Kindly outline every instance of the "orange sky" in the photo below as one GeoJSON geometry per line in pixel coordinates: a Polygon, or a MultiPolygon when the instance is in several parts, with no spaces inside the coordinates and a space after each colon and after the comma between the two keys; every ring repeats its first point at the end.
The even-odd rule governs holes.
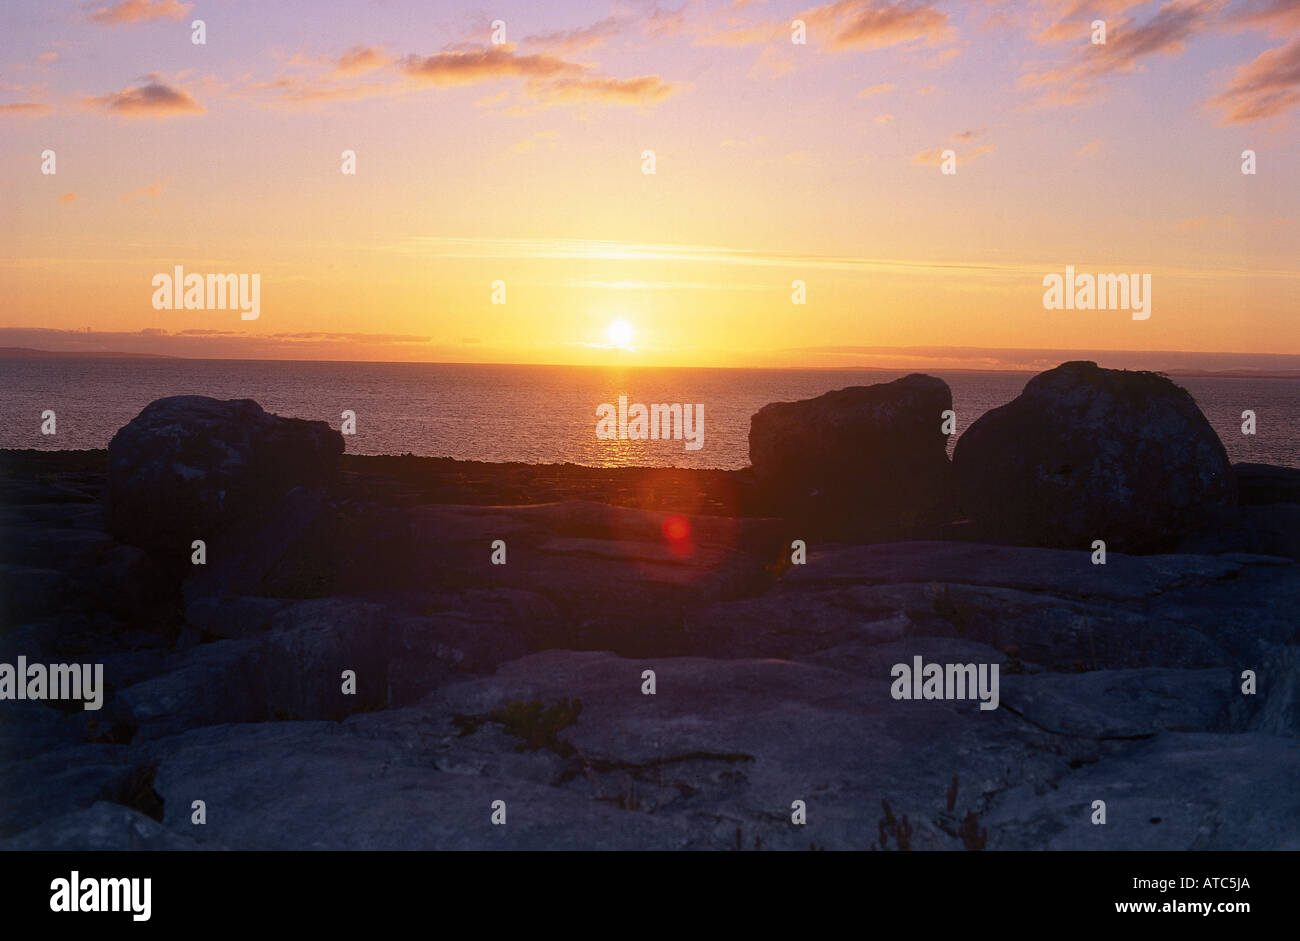
{"type": "Polygon", "coordinates": [[[0,194],[9,224],[0,235],[0,346],[26,328],[145,336],[156,351],[204,356],[212,337],[247,340],[248,355],[398,360],[746,365],[849,365],[854,354],[810,354],[815,347],[952,346],[1300,353],[1300,187],[1296,187],[1300,12],[1282,2],[1106,2],[1107,44],[1090,43],[1089,21],[1068,3],[707,3],[503,3],[488,17],[476,7],[418,3],[206,4],[132,0],[3,9],[5,83],[0,98],[0,194]],[[1152,274],[1152,317],[1135,322],[1126,311],[1044,310],[1042,278],[1071,265],[1081,272],[1152,274]],[[233,310],[154,310],[151,278],[178,265],[197,273],[258,273],[261,316],[246,322],[233,310]],[[608,326],[631,324],[630,350],[613,348],[608,326]],[[941,174],[938,153],[956,152],[957,174],[941,174]],[[1242,150],[1255,150],[1258,173],[1242,175],[1242,150]],[[793,19],[808,26],[807,45],[790,42],[793,19]],[[356,175],[340,172],[342,151],[356,151],[356,175]],[[57,152],[57,174],[40,173],[45,149],[57,152]],[[205,19],[207,44],[191,43],[194,19],[205,19]],[[507,43],[492,44],[493,18],[504,20],[507,43]],[[805,282],[806,304],[791,303],[793,281],[805,282]],[[642,173],[644,150],[655,151],[656,173],[642,173]],[[492,304],[493,281],[505,282],[505,304],[492,304]]]}

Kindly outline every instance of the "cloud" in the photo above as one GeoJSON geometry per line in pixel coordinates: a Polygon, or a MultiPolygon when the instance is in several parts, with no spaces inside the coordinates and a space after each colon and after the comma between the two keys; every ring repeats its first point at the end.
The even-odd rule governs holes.
{"type": "Polygon", "coordinates": [[[720,147],[725,150],[740,149],[746,149],[767,142],[767,136],[754,136],[756,137],[739,139],[735,138],[726,138],[721,142],[720,147]]]}
{"type": "Polygon", "coordinates": [[[799,15],[808,25],[810,35],[826,35],[829,48],[837,50],[857,48],[877,49],[912,43],[930,44],[951,39],[956,35],[947,15],[925,0],[902,0],[892,3],[875,0],[841,0],[811,10],[799,15]]]}
{"type": "MultiPolygon", "coordinates": [[[[381,246],[384,253],[414,255],[422,258],[499,259],[552,259],[640,261],[661,261],[810,270],[864,271],[875,270],[981,270],[1010,272],[1018,275],[1040,271],[1041,264],[1010,265],[1001,263],[962,262],[855,257],[786,252],[769,252],[723,246],[674,243],[644,243],[568,238],[529,239],[415,236],[381,246]]],[[[939,151],[933,151],[937,163],[939,151]]]]}
{"type": "Polygon", "coordinates": [[[1281,46],[1267,50],[1250,62],[1238,68],[1225,89],[1208,100],[1207,105],[1223,110],[1220,125],[1248,123],[1280,116],[1300,101],[1300,36],[1281,46]]]}
{"type": "Polygon", "coordinates": [[[346,76],[362,74],[387,66],[392,62],[392,58],[377,47],[354,46],[343,54],[338,60],[335,71],[336,76],[346,76]]]}
{"type": "MultiPolygon", "coordinates": [[[[281,103],[289,106],[404,94],[424,88],[459,87],[510,79],[525,79],[520,93],[543,106],[583,102],[648,105],[657,103],[677,92],[681,86],[653,74],[625,79],[596,75],[590,67],[547,52],[520,54],[512,43],[491,46],[462,45],[427,56],[412,54],[400,57],[392,56],[373,46],[355,46],[337,60],[293,56],[288,66],[299,68],[334,64],[334,69],[312,75],[285,75],[244,86],[251,93],[270,91],[281,103]],[[341,83],[336,80],[347,75],[382,71],[366,84],[341,83]]],[[[509,91],[479,100],[480,107],[500,104],[510,96],[509,91]]]]}
{"type": "Polygon", "coordinates": [[[530,84],[529,92],[547,105],[563,103],[589,102],[632,105],[653,105],[671,96],[679,90],[679,86],[675,83],[665,81],[657,75],[647,75],[629,79],[603,78],[562,78],[551,81],[530,84]]]}
{"type": "Polygon", "coordinates": [[[1261,28],[1278,37],[1293,36],[1300,32],[1300,3],[1295,0],[1246,0],[1236,5],[1226,16],[1226,20],[1229,25],[1238,28],[1261,28]]]}
{"type": "Polygon", "coordinates": [[[551,79],[580,75],[585,71],[584,67],[548,54],[517,55],[511,46],[503,44],[469,50],[447,51],[425,57],[411,55],[402,60],[402,68],[405,74],[420,83],[443,86],[472,84],[507,77],[525,77],[535,79],[551,79]]]}
{"type": "Polygon", "coordinates": [[[162,19],[182,20],[194,4],[190,3],[183,3],[178,0],[124,0],[111,6],[100,8],[87,17],[91,22],[101,25],[117,25],[141,23],[162,19]]]}
{"type": "Polygon", "coordinates": [[[38,55],[38,63],[47,64],[54,62],[59,58],[59,54],[57,52],[49,51],[38,55]]]}
{"type": "Polygon", "coordinates": [[[1087,144],[1076,152],[1075,155],[1081,157],[1086,156],[1094,152],[1102,146],[1103,142],[1100,138],[1087,144]]]}
{"type": "Polygon", "coordinates": [[[122,196],[122,202],[129,202],[135,199],[143,197],[156,197],[162,194],[166,183],[158,182],[127,193],[122,196]]]}
{"type": "Polygon", "coordinates": [[[870,86],[862,90],[858,93],[858,97],[864,98],[893,90],[897,86],[893,83],[884,83],[870,86]]]}
{"type": "Polygon", "coordinates": [[[79,197],[76,192],[69,191],[62,194],[58,197],[58,201],[63,204],[71,204],[77,201],[79,197]]]}
{"type": "MultiPolygon", "coordinates": [[[[939,149],[931,149],[919,152],[914,155],[911,162],[915,165],[930,166],[939,164],[943,158],[943,151],[939,149]]],[[[969,162],[983,155],[993,152],[996,148],[992,145],[983,145],[963,155],[955,155],[958,165],[969,162]]]]}
{"type": "Polygon", "coordinates": [[[1209,28],[1225,0],[1170,0],[1161,6],[1153,16],[1140,26],[1127,19],[1109,25],[1106,44],[1081,46],[1065,66],[1041,72],[1028,72],[1020,77],[1017,84],[1023,89],[1043,89],[1038,104],[1069,104],[1096,97],[1102,91],[1105,79],[1114,75],[1138,71],[1143,60],[1156,55],[1179,56],[1190,39],[1209,28]]]}
{"type": "Polygon", "coordinates": [[[1108,32],[1120,23],[1130,21],[1120,19],[1119,15],[1131,8],[1145,4],[1149,0],[1049,0],[1030,15],[1031,29],[1035,31],[1032,39],[1039,44],[1057,43],[1069,41],[1080,42],[1091,37],[1093,21],[1099,19],[1106,20],[1108,32]]]}
{"type": "Polygon", "coordinates": [[[612,15],[589,26],[526,37],[523,41],[526,44],[541,46],[553,54],[562,55],[571,55],[588,51],[601,45],[622,32],[629,19],[612,15]]]}
{"type": "Polygon", "coordinates": [[[170,87],[152,76],[147,79],[148,84],[137,87],[130,87],[120,92],[84,99],[85,104],[129,117],[144,116],[163,116],[203,113],[207,110],[184,91],[170,87]]]}
{"type": "Polygon", "coordinates": [[[950,140],[956,142],[967,142],[975,140],[983,134],[985,129],[982,128],[974,130],[967,130],[955,133],[950,140]]]}
{"type": "Polygon", "coordinates": [[[15,103],[0,105],[0,115],[19,115],[42,116],[50,113],[52,109],[46,104],[34,102],[19,102],[15,103]]]}
{"type": "Polygon", "coordinates": [[[886,113],[880,115],[875,118],[876,123],[881,124],[887,124],[892,123],[895,119],[894,115],[886,113]]]}
{"type": "Polygon", "coordinates": [[[739,47],[770,43],[788,32],[789,25],[784,23],[741,24],[733,20],[728,25],[702,24],[692,41],[694,45],[705,46],[739,47]]]}
{"type": "Polygon", "coordinates": [[[943,50],[928,59],[925,63],[925,67],[930,68],[938,68],[958,57],[962,54],[962,48],[955,46],[943,50]]]}
{"type": "Polygon", "coordinates": [[[498,46],[442,52],[429,57],[409,56],[402,60],[403,72],[418,83],[442,86],[466,85],[503,78],[522,77],[527,79],[526,93],[546,106],[584,102],[618,104],[649,105],[657,103],[677,92],[680,86],[652,74],[627,79],[593,76],[587,67],[549,54],[517,54],[512,46],[503,44],[498,46]]]}
{"type": "Polygon", "coordinates": [[[651,14],[642,21],[642,27],[646,35],[656,38],[678,35],[685,29],[686,19],[686,10],[689,5],[689,0],[676,10],[665,10],[656,6],[651,14]]]}
{"type": "Polygon", "coordinates": [[[359,85],[332,85],[316,80],[290,76],[284,76],[270,81],[257,83],[251,87],[255,90],[272,90],[279,94],[281,102],[287,104],[317,104],[333,101],[352,101],[394,92],[394,86],[384,82],[375,82],[359,85]]]}
{"type": "Polygon", "coordinates": [[[271,338],[281,340],[323,340],[332,342],[355,341],[366,341],[384,343],[421,344],[431,342],[433,337],[423,336],[383,334],[351,333],[340,333],[313,331],[311,332],[285,333],[270,334],[271,338]]]}
{"type": "MultiPolygon", "coordinates": [[[[914,44],[929,45],[954,38],[956,34],[947,14],[939,10],[928,0],[838,0],[799,13],[794,18],[805,22],[808,42],[836,51],[855,49],[877,49],[914,44]]],[[[792,18],[754,21],[728,14],[724,20],[698,22],[692,25],[693,44],[704,46],[726,46],[773,45],[778,42],[789,43],[792,18]]]]}
{"type": "Polygon", "coordinates": [[[554,148],[555,142],[559,135],[557,131],[551,130],[543,130],[516,142],[511,148],[513,152],[521,154],[530,152],[544,146],[548,149],[554,148]]]}
{"type": "Polygon", "coordinates": [[[794,70],[795,62],[782,48],[779,44],[772,44],[763,46],[758,58],[747,74],[749,78],[771,77],[778,78],[794,70]]]}

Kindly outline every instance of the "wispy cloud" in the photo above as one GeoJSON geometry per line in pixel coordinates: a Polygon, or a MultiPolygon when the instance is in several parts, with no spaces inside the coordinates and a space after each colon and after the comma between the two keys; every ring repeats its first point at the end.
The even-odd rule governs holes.
{"type": "Polygon", "coordinates": [[[725,246],[670,243],[641,243],[565,238],[539,239],[449,237],[428,236],[374,246],[379,251],[432,257],[466,259],[531,259],[550,260],[665,261],[737,266],[850,271],[886,269],[921,269],[931,271],[962,270],[999,271],[1009,273],[1041,273],[1046,262],[1024,265],[840,256],[734,248],[725,246]]]}
{"type": "Polygon", "coordinates": [[[558,137],[558,132],[554,130],[543,130],[516,142],[511,148],[514,153],[521,154],[528,153],[541,148],[553,148],[558,137]]]}
{"type": "Polygon", "coordinates": [[[588,26],[530,36],[523,40],[523,44],[540,46],[552,54],[563,56],[580,54],[600,46],[618,35],[632,22],[631,18],[612,15],[588,26]]]}
{"type": "MultiPolygon", "coordinates": [[[[930,149],[918,152],[913,156],[911,161],[913,165],[935,166],[939,165],[943,158],[943,149],[930,149]]],[[[955,155],[959,166],[986,154],[993,152],[996,148],[992,145],[984,145],[964,154],[955,155]]]]}
{"type": "Polygon", "coordinates": [[[355,85],[339,85],[326,80],[311,79],[298,76],[282,76],[275,79],[253,84],[250,89],[255,92],[270,91],[276,95],[278,104],[293,107],[299,105],[317,105],[330,102],[358,100],[393,93],[395,89],[391,83],[379,81],[355,85]]]}
{"type": "Polygon", "coordinates": [[[50,113],[52,109],[44,103],[32,102],[20,102],[0,105],[0,115],[23,116],[42,116],[50,113]]]}
{"type": "Polygon", "coordinates": [[[181,2],[177,0],[124,0],[110,6],[99,7],[88,16],[89,21],[101,25],[127,25],[148,22],[162,19],[181,20],[193,8],[193,4],[181,2]]]}
{"type": "MultiPolygon", "coordinates": [[[[355,46],[337,60],[329,71],[312,74],[283,74],[273,79],[248,84],[245,91],[254,95],[270,91],[276,104],[291,106],[408,94],[424,89],[463,87],[514,79],[524,81],[517,94],[539,106],[583,103],[651,106],[678,92],[683,86],[654,74],[623,78],[597,74],[592,67],[547,52],[521,53],[512,43],[487,46],[461,46],[425,56],[412,54],[396,58],[374,46],[355,46]],[[363,73],[372,79],[359,85],[345,79],[363,73]]],[[[479,102],[486,106],[503,103],[510,95],[506,91],[479,102]]],[[[289,64],[290,69],[313,65],[313,60],[297,55],[289,64]]]]}
{"type": "Polygon", "coordinates": [[[1209,29],[1224,5],[1225,0],[1170,0],[1158,8],[1155,14],[1140,25],[1126,19],[1109,23],[1106,44],[1081,44],[1063,66],[1025,72],[1018,81],[1019,88],[1040,92],[1036,104],[1062,105],[1097,99],[1107,80],[1114,76],[1139,70],[1145,60],[1158,55],[1176,57],[1182,53],[1190,40],[1209,29]]]}
{"type": "Polygon", "coordinates": [[[335,76],[349,76],[367,73],[389,65],[394,60],[380,48],[373,46],[355,46],[347,51],[338,59],[335,70],[335,76]]]}
{"type": "Polygon", "coordinates": [[[1027,12],[1033,40],[1041,44],[1072,42],[1078,43],[1087,41],[1092,31],[1092,23],[1099,19],[1107,22],[1108,31],[1128,21],[1120,19],[1120,15],[1132,8],[1146,4],[1150,0],[1046,0],[1027,12]]]}
{"type": "Polygon", "coordinates": [[[666,81],[655,74],[628,79],[604,78],[565,78],[530,85],[529,92],[547,104],[586,102],[597,102],[618,104],[651,105],[670,97],[680,89],[678,84],[666,81]]]}
{"type": "Polygon", "coordinates": [[[1259,28],[1268,31],[1271,36],[1282,37],[1294,36],[1300,32],[1300,3],[1295,0],[1241,0],[1227,14],[1225,18],[1229,26],[1237,28],[1259,28]]]}
{"type": "Polygon", "coordinates": [[[957,34],[948,15],[928,0],[839,0],[802,11],[792,18],[757,19],[728,13],[696,20],[692,24],[692,44],[704,46],[728,46],[773,45],[778,42],[789,43],[792,19],[802,20],[806,27],[808,44],[835,51],[862,49],[881,49],[898,46],[917,45],[926,46],[953,40],[957,34]]]}
{"type": "Polygon", "coordinates": [[[931,44],[953,39],[957,35],[948,15],[926,0],[902,0],[892,3],[879,0],[839,0],[807,11],[799,16],[808,24],[810,33],[826,36],[829,48],[838,50],[858,48],[877,49],[912,43],[931,44]]]}
{"type": "Polygon", "coordinates": [[[784,22],[772,22],[752,24],[741,24],[734,21],[728,24],[712,23],[706,21],[698,26],[696,35],[692,39],[694,45],[702,46],[741,47],[745,46],[770,43],[789,34],[789,24],[784,22]]]}
{"type": "Polygon", "coordinates": [[[161,195],[165,187],[165,182],[158,182],[124,194],[122,197],[122,202],[129,202],[139,198],[146,197],[153,198],[161,195]]]}
{"type": "Polygon", "coordinates": [[[1225,89],[1208,100],[1207,105],[1222,110],[1221,124],[1241,124],[1279,117],[1292,108],[1300,99],[1300,36],[1283,45],[1266,51],[1248,63],[1238,68],[1225,89]]]}

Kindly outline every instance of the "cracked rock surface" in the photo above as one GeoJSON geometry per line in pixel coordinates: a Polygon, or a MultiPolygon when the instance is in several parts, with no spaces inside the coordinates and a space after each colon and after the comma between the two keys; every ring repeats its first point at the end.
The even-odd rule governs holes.
{"type": "Polygon", "coordinates": [[[1300,575],[1292,558],[1242,551],[1131,556],[1115,553],[1095,567],[1089,552],[935,540],[866,545],[810,544],[806,564],[789,565],[790,530],[779,520],[689,516],[690,551],[664,539],[669,513],[578,500],[537,506],[394,505],[377,497],[299,488],[210,540],[206,567],[177,566],[110,536],[101,503],[102,473],[40,481],[9,479],[1,486],[6,606],[0,628],[0,661],[104,663],[104,709],[30,701],[0,703],[0,849],[402,848],[847,849],[898,848],[903,814],[913,849],[1300,849],[1300,575]],[[920,656],[924,662],[999,665],[999,708],[981,711],[978,700],[894,700],[891,670],[920,656]],[[508,564],[492,566],[490,542],[508,542],[508,564]],[[342,671],[356,672],[356,695],[341,692],[342,671]],[[793,802],[805,802],[807,824],[792,825],[793,802]],[[1096,800],[1106,803],[1106,825],[1090,822],[1096,800]],[[504,801],[506,826],[492,824],[493,802],[504,801]],[[1244,670],[1255,672],[1257,693],[1242,694],[1244,670]],[[205,802],[206,824],[191,822],[196,800],[205,802]],[[576,717],[556,705],[579,700],[576,717]]]}

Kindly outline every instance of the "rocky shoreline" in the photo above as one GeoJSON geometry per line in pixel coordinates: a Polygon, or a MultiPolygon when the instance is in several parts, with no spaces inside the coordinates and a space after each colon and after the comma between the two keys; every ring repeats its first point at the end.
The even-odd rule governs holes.
{"type": "Polygon", "coordinates": [[[1011,412],[1015,425],[1084,441],[1042,475],[995,415],[945,466],[937,380],[762,410],[750,438],[756,467],[734,472],[511,465],[342,454],[342,438],[322,424],[279,419],[243,405],[189,397],[155,402],[103,452],[0,452],[0,661],[103,663],[104,708],[87,712],[78,702],[0,701],[0,849],[254,848],[987,849],[1300,849],[1300,550],[1300,470],[1217,463],[1216,438],[1190,450],[1173,442],[1205,431],[1163,385],[1128,400],[1104,384],[1131,381],[1065,366],[1039,418],[1011,412]],[[999,704],[894,697],[892,667],[914,660],[999,665],[999,704]],[[1142,468],[1118,482],[1086,467],[1095,454],[1109,468],[1142,468]],[[1086,515],[1068,501],[1073,487],[1087,493],[1086,515]],[[1258,691],[1244,695],[1242,671],[1254,671],[1258,691]],[[791,823],[794,802],[804,802],[807,823],[791,823]],[[505,801],[506,824],[493,823],[494,801],[505,801]],[[1098,565],[1092,534],[1110,542],[1098,565]]]}

